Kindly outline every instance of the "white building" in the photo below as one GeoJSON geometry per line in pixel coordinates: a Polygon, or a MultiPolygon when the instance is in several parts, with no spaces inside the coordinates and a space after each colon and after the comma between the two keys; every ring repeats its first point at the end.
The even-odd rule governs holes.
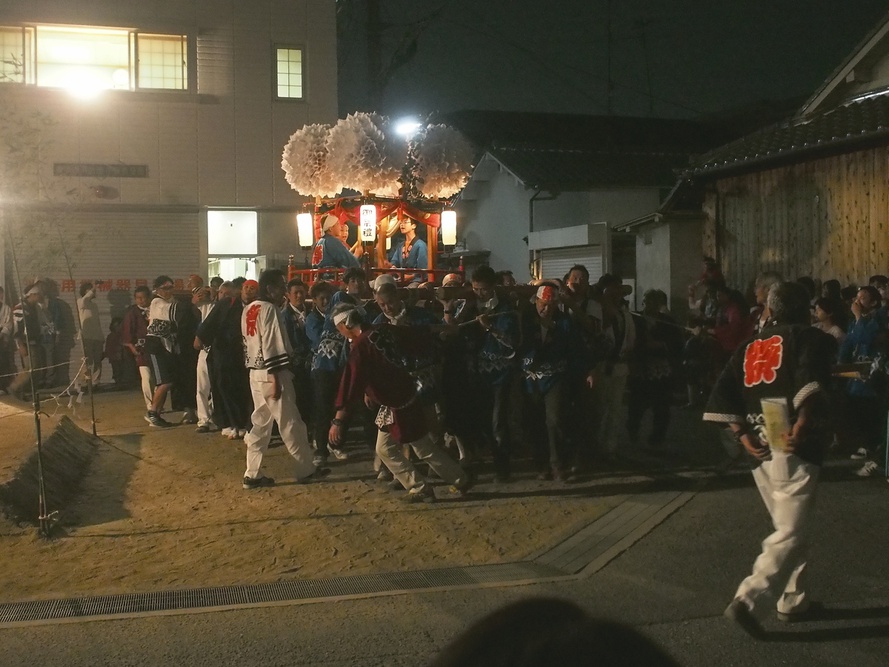
{"type": "Polygon", "coordinates": [[[282,149],[290,134],[306,123],[337,121],[335,0],[188,0],[96,1],[31,0],[0,4],[0,132],[39,146],[39,156],[0,153],[5,178],[0,178],[0,207],[5,222],[0,242],[0,278],[16,293],[8,231],[15,233],[23,281],[39,275],[54,280],[71,308],[81,280],[97,281],[103,325],[126,304],[134,287],[164,273],[182,281],[190,274],[234,276],[254,273],[265,264],[285,264],[287,255],[298,250],[294,217],[302,201],[284,180],[280,166],[282,149]],[[36,114],[47,121],[37,133],[30,132],[36,114]]]}
{"type": "Polygon", "coordinates": [[[713,129],[691,121],[666,119],[493,112],[460,112],[444,118],[485,150],[455,207],[461,221],[461,235],[467,251],[490,250],[489,262],[495,270],[511,270],[520,283],[532,277],[560,278],[576,263],[585,264],[594,282],[603,272],[616,272],[630,282],[634,277],[635,240],[631,235],[613,233],[614,227],[658,208],[675,180],[675,170],[686,167],[691,153],[712,145],[713,129]]]}

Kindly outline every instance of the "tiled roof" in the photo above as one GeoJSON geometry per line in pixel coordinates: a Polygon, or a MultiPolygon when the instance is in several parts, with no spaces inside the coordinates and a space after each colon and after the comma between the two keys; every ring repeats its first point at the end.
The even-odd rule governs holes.
{"type": "Polygon", "coordinates": [[[722,125],[681,119],[467,110],[447,114],[438,119],[458,129],[481,150],[488,152],[529,187],[558,191],[585,189],[600,186],[632,186],[671,187],[675,182],[677,172],[689,167],[689,155],[703,152],[737,135],[729,133],[722,125]]]}
{"type": "Polygon", "coordinates": [[[728,171],[739,171],[783,162],[800,160],[889,142],[889,90],[860,99],[809,117],[795,118],[764,129],[722,146],[698,158],[689,172],[695,176],[728,171]]]}
{"type": "Polygon", "coordinates": [[[623,152],[516,147],[491,148],[488,152],[528,187],[554,191],[586,190],[595,187],[670,187],[675,183],[678,171],[688,166],[688,155],[683,153],[623,152]]]}

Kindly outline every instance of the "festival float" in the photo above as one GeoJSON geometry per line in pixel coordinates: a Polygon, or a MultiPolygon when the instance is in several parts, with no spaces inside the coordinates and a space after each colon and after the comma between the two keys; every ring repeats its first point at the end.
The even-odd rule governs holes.
{"type": "Polygon", "coordinates": [[[370,280],[381,273],[391,273],[404,284],[406,279],[420,273],[427,283],[437,284],[452,269],[435,267],[439,244],[453,247],[456,243],[456,214],[449,206],[467,182],[472,168],[473,146],[455,129],[443,124],[424,125],[409,139],[399,136],[389,118],[373,113],[353,113],[333,125],[307,124],[291,136],[283,151],[282,166],[287,182],[297,193],[311,198],[297,218],[298,243],[305,251],[306,268],[298,268],[290,256],[289,279],[299,277],[309,285],[321,277],[338,281],[345,269],[311,268],[317,261],[309,261],[308,252],[322,236],[322,221],[329,213],[355,231],[353,244],[343,243],[362,263],[370,280]],[[394,268],[389,261],[387,252],[405,217],[417,222],[417,236],[427,243],[428,266],[413,268],[394,268]]]}

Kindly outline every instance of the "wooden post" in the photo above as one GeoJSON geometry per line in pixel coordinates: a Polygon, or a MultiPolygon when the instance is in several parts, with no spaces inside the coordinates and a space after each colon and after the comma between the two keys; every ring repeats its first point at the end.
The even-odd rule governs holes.
{"type": "Polygon", "coordinates": [[[426,229],[427,257],[427,268],[429,271],[427,275],[427,280],[433,282],[436,280],[435,274],[431,271],[435,268],[435,259],[437,255],[438,247],[438,228],[433,227],[430,225],[425,225],[426,229]]]}

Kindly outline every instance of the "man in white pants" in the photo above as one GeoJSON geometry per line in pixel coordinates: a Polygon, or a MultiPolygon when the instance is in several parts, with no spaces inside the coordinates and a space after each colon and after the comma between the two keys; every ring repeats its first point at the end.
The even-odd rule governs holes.
{"type": "MultiPolygon", "coordinates": [[[[195,349],[199,351],[196,372],[196,401],[197,423],[196,431],[200,433],[207,433],[213,430],[212,416],[211,387],[209,369],[207,364],[208,348],[203,346],[196,337],[194,344],[195,349]]],[[[192,302],[199,310],[201,323],[205,320],[216,304],[215,296],[209,287],[205,287],[202,278],[197,275],[190,275],[188,286],[193,295],[192,302]]]]}
{"type": "Polygon", "coordinates": [[[831,442],[826,395],[835,345],[830,335],[810,326],[809,297],[803,286],[796,283],[778,283],[770,289],[768,300],[772,320],[756,337],[736,352],[715,385],[703,418],[708,421],[727,424],[759,464],[752,473],[775,530],[762,542],[762,552],[755,562],[752,573],[739,586],[724,615],[753,637],[763,639],[765,632],[760,624],[765,600],[776,604],[778,620],[788,622],[813,619],[818,609],[808,597],[805,588],[806,554],[817,480],[827,446],[831,442]],[[778,420],[765,412],[777,408],[778,420]]]}
{"type": "Polygon", "coordinates": [[[247,449],[243,488],[252,489],[274,485],[274,479],[261,475],[260,466],[271,437],[272,421],[277,422],[284,445],[295,460],[295,475],[297,482],[302,483],[326,476],[331,470],[317,467],[312,463],[313,453],[296,405],[290,361],[292,350],[280,318],[278,306],[283,299],[286,287],[283,272],[270,268],[262,273],[258,285],[259,299],[244,306],[241,322],[241,329],[245,347],[245,362],[250,374],[250,385],[254,408],[251,418],[252,428],[244,439],[247,449]]]}

